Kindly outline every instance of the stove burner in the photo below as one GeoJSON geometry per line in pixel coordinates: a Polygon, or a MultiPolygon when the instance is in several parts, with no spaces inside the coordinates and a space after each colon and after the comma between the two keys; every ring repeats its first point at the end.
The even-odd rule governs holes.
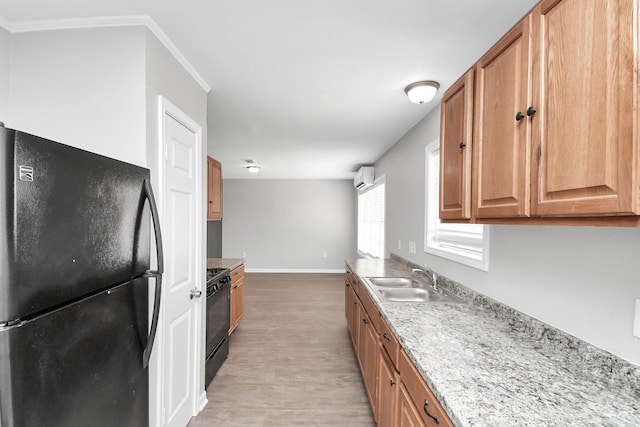
{"type": "Polygon", "coordinates": [[[207,282],[208,282],[225,272],[229,272],[229,269],[223,268],[208,268],[207,271],[206,278],[207,282]]]}
{"type": "Polygon", "coordinates": [[[207,298],[221,290],[223,287],[231,282],[230,275],[230,270],[227,268],[213,268],[207,269],[206,286],[207,290],[206,291],[207,298]]]}

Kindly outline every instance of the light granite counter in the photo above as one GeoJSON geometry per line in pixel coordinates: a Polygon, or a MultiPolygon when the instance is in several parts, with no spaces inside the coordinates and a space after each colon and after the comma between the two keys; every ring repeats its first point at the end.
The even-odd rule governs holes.
{"type": "Polygon", "coordinates": [[[231,258],[207,258],[207,268],[227,268],[232,270],[244,264],[244,259],[240,258],[239,259],[231,258]]]}
{"type": "MultiPolygon", "coordinates": [[[[381,313],[455,425],[460,427],[477,426],[640,426],[640,367],[621,360],[612,355],[442,277],[438,281],[439,287],[467,301],[461,304],[441,303],[412,303],[384,302],[367,286],[362,286],[368,291],[381,313]]],[[[410,267],[417,267],[397,257],[391,260],[347,260],[347,265],[360,277],[410,277],[410,267]]]]}

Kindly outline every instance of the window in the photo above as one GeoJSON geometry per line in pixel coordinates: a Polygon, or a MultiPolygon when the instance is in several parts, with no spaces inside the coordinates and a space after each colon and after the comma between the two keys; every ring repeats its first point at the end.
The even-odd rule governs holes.
{"type": "Polygon", "coordinates": [[[426,151],[426,176],[425,239],[425,252],[429,253],[486,271],[488,270],[488,264],[489,230],[488,226],[473,224],[459,224],[441,223],[439,217],[439,141],[437,140],[427,146],[426,151]]]}
{"type": "Polygon", "coordinates": [[[358,251],[361,255],[373,258],[384,258],[385,244],[385,176],[375,182],[373,186],[358,193],[358,230],[357,247],[358,251]]]}

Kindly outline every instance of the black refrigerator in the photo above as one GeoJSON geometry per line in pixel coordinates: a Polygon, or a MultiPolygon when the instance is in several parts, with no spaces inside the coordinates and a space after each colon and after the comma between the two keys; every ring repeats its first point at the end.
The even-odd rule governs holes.
{"type": "Polygon", "coordinates": [[[12,427],[149,426],[149,392],[148,365],[158,320],[162,269],[162,247],[157,213],[147,169],[139,167],[8,128],[0,125],[0,198],[5,203],[0,209],[0,427],[12,427]],[[151,271],[150,258],[154,240],[158,267],[151,271]],[[153,310],[149,310],[149,294],[154,296],[153,310]]]}

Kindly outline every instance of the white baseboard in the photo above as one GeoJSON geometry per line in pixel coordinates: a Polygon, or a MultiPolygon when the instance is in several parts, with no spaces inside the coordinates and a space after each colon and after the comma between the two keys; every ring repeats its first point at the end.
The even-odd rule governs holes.
{"type": "Polygon", "coordinates": [[[245,272],[250,273],[319,273],[323,274],[334,273],[345,273],[345,269],[284,269],[262,268],[245,268],[245,272]]]}
{"type": "Polygon", "coordinates": [[[203,391],[199,398],[199,402],[197,405],[199,409],[198,410],[196,414],[193,415],[195,416],[201,411],[205,408],[208,403],[207,394],[206,396],[206,391],[203,391]]]}

